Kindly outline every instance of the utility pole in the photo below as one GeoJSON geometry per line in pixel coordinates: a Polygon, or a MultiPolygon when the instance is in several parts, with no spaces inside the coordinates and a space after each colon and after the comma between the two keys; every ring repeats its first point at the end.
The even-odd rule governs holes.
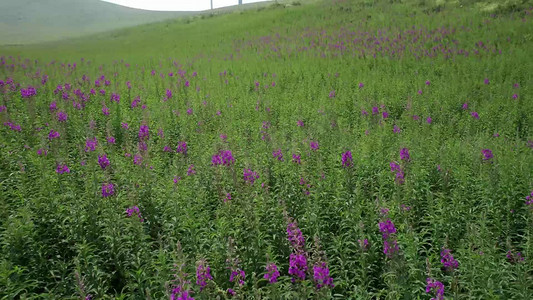
{"type": "Polygon", "coordinates": [[[210,1],[211,6],[211,10],[213,10],[213,0],[210,1]]]}
{"type": "Polygon", "coordinates": [[[242,0],[239,0],[239,5],[242,5],[242,0]]]}

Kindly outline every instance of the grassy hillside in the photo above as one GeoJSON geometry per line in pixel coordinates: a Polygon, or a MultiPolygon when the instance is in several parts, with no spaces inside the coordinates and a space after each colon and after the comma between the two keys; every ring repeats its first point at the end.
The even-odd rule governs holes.
{"type": "Polygon", "coordinates": [[[529,1],[334,0],[330,1],[291,2],[217,15],[204,14],[50,43],[0,48],[0,273],[0,298],[67,299],[457,299],[529,299],[533,292],[533,51],[533,4],[529,1]]]}
{"type": "Polygon", "coordinates": [[[169,19],[191,14],[187,12],[156,12],[134,9],[96,0],[3,0],[1,4],[0,17],[0,44],[28,44],[61,39],[110,30],[169,19]]]}

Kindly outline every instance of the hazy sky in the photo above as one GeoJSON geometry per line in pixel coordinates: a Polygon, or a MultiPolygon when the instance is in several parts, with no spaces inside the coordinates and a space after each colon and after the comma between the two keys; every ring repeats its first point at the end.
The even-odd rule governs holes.
{"type": "MultiPolygon", "coordinates": [[[[210,0],[101,0],[104,1],[134,8],[150,10],[173,11],[197,11],[210,9],[210,0]]],[[[238,4],[238,0],[213,0],[213,5],[215,8],[234,5],[238,4]]],[[[243,4],[264,1],[266,0],[243,0],[243,4]]]]}

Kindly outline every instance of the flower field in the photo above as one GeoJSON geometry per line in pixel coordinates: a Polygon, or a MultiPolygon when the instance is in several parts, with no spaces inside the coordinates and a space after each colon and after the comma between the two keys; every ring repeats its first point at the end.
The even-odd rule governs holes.
{"type": "Polygon", "coordinates": [[[532,299],[533,291],[533,2],[513,0],[490,11],[478,1],[389,1],[338,0],[273,4],[265,8],[190,17],[59,42],[0,48],[0,299],[532,299]]]}

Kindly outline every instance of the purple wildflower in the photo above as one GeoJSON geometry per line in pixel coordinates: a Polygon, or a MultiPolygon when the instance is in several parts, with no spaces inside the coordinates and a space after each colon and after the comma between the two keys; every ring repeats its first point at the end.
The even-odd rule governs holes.
{"type": "Polygon", "coordinates": [[[243,286],[245,282],[245,274],[244,270],[240,269],[241,268],[231,269],[230,280],[228,281],[232,282],[236,281],[241,286],[243,286]]]}
{"type": "Polygon", "coordinates": [[[343,167],[347,168],[352,166],[353,160],[351,151],[347,151],[347,152],[342,153],[341,160],[342,158],[342,167],[343,167]]]}
{"type": "Polygon", "coordinates": [[[531,195],[526,196],[526,205],[531,206],[529,207],[533,208],[533,189],[530,194],[531,195]]]}
{"type": "Polygon", "coordinates": [[[188,168],[187,172],[187,176],[190,176],[196,174],[196,172],[194,168],[194,166],[192,163],[188,168]]]}
{"type": "Polygon", "coordinates": [[[209,280],[213,280],[213,278],[210,273],[210,268],[205,259],[201,259],[197,264],[196,275],[197,281],[196,279],[196,284],[200,286],[200,291],[202,291],[207,285],[207,281],[209,280]]]}
{"type": "Polygon", "coordinates": [[[387,111],[383,111],[382,113],[382,117],[383,119],[387,119],[389,117],[389,113],[387,111]]]}
{"type": "Polygon", "coordinates": [[[335,90],[331,90],[333,91],[330,91],[329,96],[329,98],[335,98],[336,92],[335,94],[335,90]]]}
{"type": "Polygon", "coordinates": [[[110,162],[106,154],[103,154],[98,156],[98,162],[101,168],[101,169],[105,169],[106,167],[110,165],[110,162]]]}
{"type": "Polygon", "coordinates": [[[490,83],[489,79],[487,78],[484,79],[484,84],[487,85],[490,83]]]}
{"type": "Polygon", "coordinates": [[[307,263],[307,259],[305,255],[301,254],[291,253],[290,255],[289,268],[289,274],[295,277],[292,278],[293,283],[296,279],[299,280],[305,280],[306,274],[308,268],[307,263]]]}
{"type": "Polygon", "coordinates": [[[52,130],[50,130],[48,137],[49,140],[56,139],[54,138],[59,138],[60,136],[59,132],[52,130]]]}
{"type": "Polygon", "coordinates": [[[129,126],[128,123],[124,122],[122,122],[121,125],[122,128],[127,130],[128,128],[129,130],[129,126]]]}
{"type": "Polygon", "coordinates": [[[132,108],[133,108],[137,107],[141,100],[140,101],[140,96],[137,96],[132,102],[130,106],[132,108]]]}
{"type": "Polygon", "coordinates": [[[358,242],[360,246],[363,251],[367,251],[369,247],[369,244],[368,239],[360,240],[359,238],[358,242]]]}
{"type": "Polygon", "coordinates": [[[448,271],[452,271],[458,268],[458,264],[457,260],[455,260],[451,253],[452,252],[448,249],[443,248],[440,254],[441,256],[441,262],[446,270],[448,271]]]}
{"type": "Polygon", "coordinates": [[[102,193],[102,197],[109,197],[113,195],[114,193],[114,185],[111,183],[103,183],[101,187],[102,193]]]}
{"type": "Polygon", "coordinates": [[[390,162],[390,166],[391,172],[395,173],[396,177],[396,182],[399,184],[403,184],[405,181],[404,177],[405,175],[399,164],[395,162],[390,162]]]}
{"type": "Polygon", "coordinates": [[[471,116],[476,119],[479,119],[479,114],[477,112],[473,111],[472,113],[471,111],[471,116]]]}
{"type": "Polygon", "coordinates": [[[283,159],[283,155],[281,149],[279,149],[277,150],[272,152],[273,157],[278,159],[278,161],[284,161],[283,159]]]}
{"type": "Polygon", "coordinates": [[[66,122],[68,117],[67,113],[62,111],[59,111],[56,115],[59,122],[66,122]]]}
{"type": "Polygon", "coordinates": [[[140,141],[145,141],[149,140],[149,127],[146,125],[141,125],[139,129],[138,136],[140,141]]]}
{"type": "Polygon", "coordinates": [[[57,109],[57,105],[56,101],[54,101],[50,103],[49,108],[49,109],[51,112],[56,110],[57,109]]]}
{"type": "Polygon", "coordinates": [[[116,139],[112,136],[110,136],[106,138],[107,143],[110,144],[114,144],[116,143],[116,139]]]}
{"type": "Polygon", "coordinates": [[[292,155],[292,161],[297,164],[301,164],[301,155],[293,154],[292,155]]]}
{"type": "Polygon", "coordinates": [[[102,112],[105,116],[109,116],[110,112],[109,108],[108,107],[104,105],[102,108],[102,112]]]}
{"type": "Polygon", "coordinates": [[[315,151],[319,149],[319,145],[317,141],[312,141],[311,140],[310,145],[311,150],[315,151]]]}
{"type": "Polygon", "coordinates": [[[93,137],[91,140],[90,138],[86,140],[85,152],[90,152],[95,151],[96,147],[98,146],[98,142],[96,138],[97,137],[93,137]]]}
{"type": "Polygon", "coordinates": [[[430,124],[432,123],[432,119],[429,115],[426,120],[427,123],[430,124]]]}
{"type": "Polygon", "coordinates": [[[21,89],[20,91],[22,98],[29,98],[35,95],[36,95],[36,89],[34,87],[30,86],[29,86],[25,89],[21,89]]]}
{"type": "Polygon", "coordinates": [[[465,103],[463,103],[462,108],[463,110],[467,110],[469,106],[467,101],[466,103],[465,101],[465,103]]]}
{"type": "Polygon", "coordinates": [[[400,159],[405,161],[409,161],[410,159],[410,157],[408,148],[402,148],[400,151],[400,159]]]}
{"type": "Polygon", "coordinates": [[[297,126],[300,127],[304,127],[304,122],[302,120],[298,120],[297,122],[297,126]]]}
{"type": "Polygon", "coordinates": [[[234,164],[235,160],[232,154],[231,150],[220,150],[219,153],[212,156],[212,165],[215,166],[222,165],[226,166],[230,166],[234,164]]]}
{"type": "Polygon", "coordinates": [[[364,87],[364,85],[361,81],[358,86],[359,86],[360,89],[364,87]]]}
{"type": "Polygon", "coordinates": [[[506,254],[506,257],[509,262],[514,264],[515,263],[523,262],[525,258],[523,256],[520,252],[513,253],[510,249],[506,254]]]}
{"type": "Polygon", "coordinates": [[[400,133],[401,131],[400,127],[396,125],[394,125],[393,130],[394,133],[400,133]]]}
{"type": "Polygon", "coordinates": [[[58,164],[56,168],[56,173],[60,174],[69,173],[70,173],[70,171],[69,167],[65,164],[58,164]]]}
{"type": "Polygon", "coordinates": [[[132,215],[136,215],[138,218],[140,222],[144,222],[144,220],[140,211],[139,207],[136,205],[126,209],[126,211],[127,217],[131,217],[132,215]]]}
{"type": "Polygon", "coordinates": [[[372,115],[377,115],[379,112],[379,108],[377,106],[373,106],[375,107],[372,107],[372,115]]]}
{"type": "Polygon", "coordinates": [[[512,95],[513,100],[514,99],[517,99],[518,97],[518,93],[517,95],[516,93],[512,95]]]}
{"type": "Polygon", "coordinates": [[[185,141],[181,141],[177,143],[179,144],[178,145],[176,151],[177,153],[181,153],[185,155],[187,154],[187,149],[188,151],[187,144],[185,141]]]}
{"type": "Polygon", "coordinates": [[[266,267],[266,272],[268,272],[264,275],[264,279],[268,280],[270,284],[271,283],[272,284],[277,282],[277,279],[280,275],[280,273],[276,264],[272,263],[269,263],[266,267]]]}
{"type": "Polygon", "coordinates": [[[444,300],[444,285],[440,282],[430,278],[427,278],[426,283],[427,281],[426,289],[426,293],[430,293],[433,289],[435,293],[435,298],[432,298],[432,300],[444,300]]]}
{"type": "Polygon", "coordinates": [[[297,252],[302,252],[304,251],[305,243],[305,239],[301,231],[298,227],[296,223],[292,222],[287,225],[287,234],[289,242],[292,248],[297,252]]]}
{"type": "Polygon", "coordinates": [[[113,102],[115,102],[119,103],[120,101],[120,95],[115,93],[112,93],[111,96],[110,100],[113,102]]]}
{"type": "Polygon", "coordinates": [[[137,154],[135,155],[134,155],[133,159],[133,163],[136,165],[141,165],[143,160],[142,156],[138,154],[137,154]]]}
{"type": "Polygon", "coordinates": [[[321,262],[316,264],[313,266],[314,279],[316,284],[316,288],[319,289],[326,286],[334,287],[333,280],[330,276],[329,273],[329,269],[326,264],[325,262],[321,262]]]}
{"type": "Polygon", "coordinates": [[[37,150],[37,155],[42,156],[46,156],[48,152],[46,149],[41,148],[37,150]]]}
{"type": "Polygon", "coordinates": [[[483,156],[483,160],[485,161],[489,161],[490,160],[494,157],[492,151],[489,149],[482,149],[481,151],[483,156]]]}
{"type": "Polygon", "coordinates": [[[428,87],[431,83],[428,79],[425,83],[428,87]]]}
{"type": "Polygon", "coordinates": [[[243,171],[243,175],[244,181],[250,183],[250,185],[253,185],[256,179],[257,180],[259,178],[259,174],[255,172],[250,169],[244,169],[243,171]]]}
{"type": "Polygon", "coordinates": [[[384,241],[384,248],[383,253],[389,258],[393,258],[394,254],[399,252],[399,250],[396,238],[392,235],[396,233],[396,229],[394,225],[390,219],[386,219],[384,222],[380,222],[379,225],[380,232],[382,233],[382,237],[384,241]]]}

